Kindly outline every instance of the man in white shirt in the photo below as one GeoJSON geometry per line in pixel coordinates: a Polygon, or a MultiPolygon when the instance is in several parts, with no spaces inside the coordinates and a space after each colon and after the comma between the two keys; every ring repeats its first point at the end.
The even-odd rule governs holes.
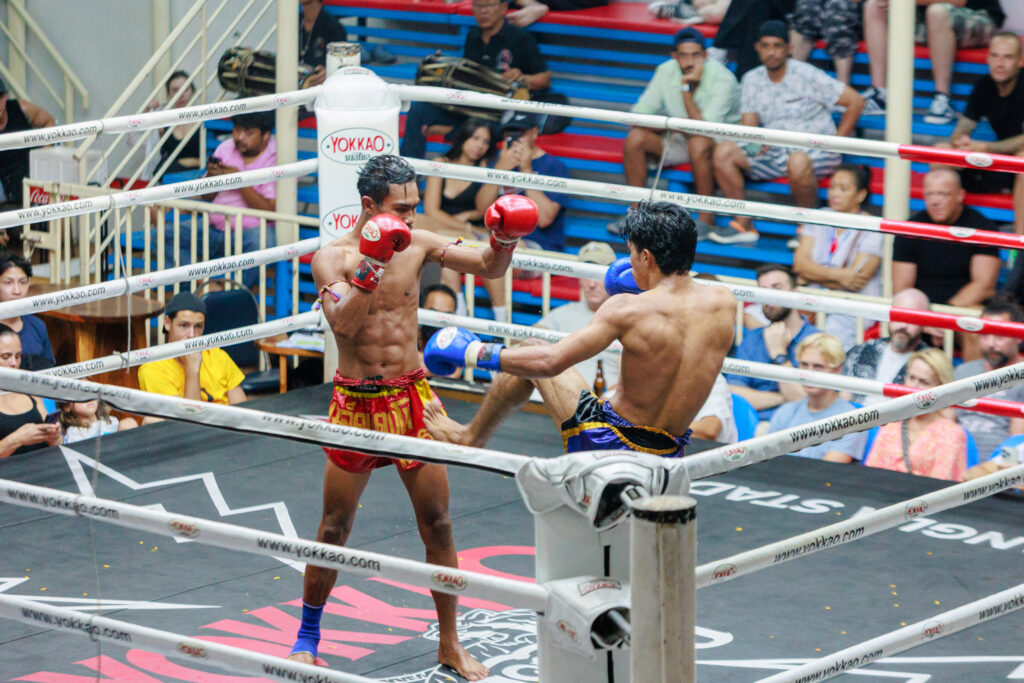
{"type": "MultiPolygon", "coordinates": [[[[537,327],[564,332],[574,332],[588,324],[597,310],[609,297],[602,281],[596,280],[580,279],[580,300],[555,308],[534,325],[537,327]]],[[[583,361],[575,366],[590,386],[594,386],[597,370],[597,361],[601,360],[606,390],[610,390],[618,383],[619,365],[619,354],[605,353],[583,361]]],[[[608,243],[593,241],[585,244],[578,253],[579,260],[604,266],[610,266],[616,259],[616,255],[608,243]]]]}
{"type": "MultiPolygon", "coordinates": [[[[866,341],[853,347],[848,351],[842,373],[849,376],[875,380],[880,382],[902,384],[905,378],[906,364],[910,356],[916,351],[928,347],[922,340],[923,327],[901,322],[892,322],[888,324],[891,337],[866,341]]],[[[893,307],[921,310],[928,310],[930,303],[928,297],[919,289],[909,288],[897,293],[893,299],[893,307]]],[[[873,405],[887,399],[883,396],[857,394],[851,397],[851,401],[865,405],[873,405]]]]}
{"type": "Polygon", "coordinates": [[[732,396],[728,384],[723,375],[719,374],[708,397],[690,426],[693,431],[692,437],[717,441],[721,443],[735,443],[738,439],[738,432],[733,415],[732,396]]]}

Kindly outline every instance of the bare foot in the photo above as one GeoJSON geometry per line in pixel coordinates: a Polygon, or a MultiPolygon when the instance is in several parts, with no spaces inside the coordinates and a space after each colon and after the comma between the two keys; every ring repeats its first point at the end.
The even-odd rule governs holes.
{"type": "Polygon", "coordinates": [[[287,658],[288,661],[293,661],[301,663],[310,664],[316,664],[315,660],[310,653],[304,652],[291,654],[287,658]]]}
{"type": "Polygon", "coordinates": [[[548,5],[538,4],[531,4],[524,8],[507,14],[507,18],[515,25],[522,29],[539,20],[547,14],[549,10],[548,5]]]}
{"type": "Polygon", "coordinates": [[[461,676],[470,681],[477,681],[482,680],[490,675],[490,670],[478,661],[459,644],[452,647],[440,646],[438,653],[438,659],[440,663],[453,669],[461,676]]]}
{"type": "Polygon", "coordinates": [[[439,401],[434,400],[424,405],[424,421],[430,433],[436,440],[463,445],[478,445],[473,443],[473,438],[468,426],[460,424],[446,415],[439,401]]]}

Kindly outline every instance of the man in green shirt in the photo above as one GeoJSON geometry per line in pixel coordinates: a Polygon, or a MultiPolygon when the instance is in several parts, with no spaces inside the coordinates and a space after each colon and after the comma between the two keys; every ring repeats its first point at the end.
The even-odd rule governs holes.
{"type": "MultiPolygon", "coordinates": [[[[707,59],[704,36],[696,29],[688,26],[674,34],[672,58],[659,65],[640,98],[632,108],[632,112],[642,114],[658,114],[713,122],[738,123],[740,119],[739,88],[736,78],[723,64],[707,59]]],[[[673,131],[663,131],[633,126],[625,139],[623,164],[627,184],[641,188],[647,184],[649,159],[659,162],[664,154],[664,167],[690,162],[696,194],[713,195],[715,190],[712,158],[715,142],[712,138],[673,131]]],[[[703,212],[697,215],[698,239],[703,239],[710,231],[711,213],[703,212]]],[[[618,234],[625,217],[608,224],[608,231],[618,234]]]]}

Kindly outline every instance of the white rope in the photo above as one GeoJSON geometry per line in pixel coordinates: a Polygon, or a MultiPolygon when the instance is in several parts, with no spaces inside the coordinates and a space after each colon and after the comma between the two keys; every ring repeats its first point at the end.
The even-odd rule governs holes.
{"type": "Polygon", "coordinates": [[[528,456],[378,432],[320,421],[245,408],[155,394],[128,388],[62,378],[10,368],[0,368],[0,389],[61,400],[79,400],[102,399],[121,410],[251,433],[282,437],[329,447],[348,449],[370,454],[448,464],[457,464],[505,474],[514,474],[532,459],[528,456]]]}
{"type": "Polygon", "coordinates": [[[1021,485],[1024,481],[1024,465],[1018,465],[974,480],[953,485],[925,495],[904,501],[840,522],[701,565],[697,568],[696,579],[698,588],[728,581],[779,564],[854,541],[903,524],[908,520],[964,505],[1021,485]]]}
{"type": "Polygon", "coordinates": [[[0,487],[4,492],[2,502],[44,510],[68,516],[78,516],[146,532],[192,540],[206,545],[264,556],[296,560],[356,575],[378,577],[415,585],[446,593],[492,600],[544,613],[548,590],[539,585],[396,557],[261,531],[242,526],[142,507],[117,501],[0,479],[0,487]]]}
{"type": "Polygon", "coordinates": [[[145,130],[227,117],[247,112],[269,110],[312,103],[321,90],[319,86],[313,88],[215,103],[99,119],[52,127],[0,134],[0,150],[41,146],[83,138],[102,133],[109,134],[145,130]]]}
{"type": "Polygon", "coordinates": [[[136,190],[132,190],[22,209],[18,209],[0,213],[0,228],[8,228],[36,222],[100,212],[118,208],[130,208],[162,201],[217,192],[307,175],[317,172],[318,164],[317,158],[304,161],[216,176],[203,177],[193,180],[136,190]]]}
{"type": "Polygon", "coordinates": [[[295,258],[316,251],[319,247],[318,237],[298,242],[197,263],[62,290],[56,292],[0,302],[0,320],[30,314],[35,314],[89,302],[112,298],[149,289],[202,279],[221,274],[295,258]]]}
{"type": "Polygon", "coordinates": [[[1024,384],[1024,365],[1012,365],[930,389],[924,390],[869,407],[847,412],[731,445],[723,446],[686,457],[682,462],[692,481],[719,474],[824,442],[837,439],[845,434],[862,431],[887,423],[906,419],[927,412],[932,412],[1013,386],[1024,384]]]}
{"type": "Polygon", "coordinates": [[[1024,607],[1024,583],[991,595],[839,651],[784,672],[760,679],[760,683],[802,683],[826,680],[851,670],[866,666],[883,658],[950,635],[970,627],[1011,613],[1024,607]]]}
{"type": "Polygon", "coordinates": [[[248,674],[272,680],[347,683],[379,683],[379,680],[307,664],[299,663],[268,655],[96,615],[76,611],[6,594],[0,594],[0,617],[23,622],[35,627],[88,636],[95,641],[109,642],[120,646],[140,649],[195,663],[206,664],[235,673],[248,674]]]}
{"type": "Polygon", "coordinates": [[[159,360],[179,357],[207,349],[216,348],[273,336],[319,325],[322,315],[318,312],[308,312],[258,324],[212,333],[189,339],[149,347],[37,371],[40,374],[66,378],[76,378],[133,367],[159,360]]]}

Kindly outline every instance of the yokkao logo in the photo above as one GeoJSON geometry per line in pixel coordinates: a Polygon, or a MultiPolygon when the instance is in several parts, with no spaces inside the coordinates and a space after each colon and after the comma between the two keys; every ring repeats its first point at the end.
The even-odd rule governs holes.
{"type": "Polygon", "coordinates": [[[450,572],[437,571],[432,574],[432,580],[434,584],[441,587],[445,587],[459,591],[463,591],[467,586],[467,579],[463,576],[454,574],[450,572]]]}
{"type": "Polygon", "coordinates": [[[944,624],[937,621],[931,621],[925,623],[922,630],[922,640],[930,640],[939,637],[944,632],[944,624]]]}
{"type": "Polygon", "coordinates": [[[905,507],[905,519],[911,519],[925,514],[929,507],[928,503],[922,500],[918,500],[907,503],[905,507]]]}
{"type": "Polygon", "coordinates": [[[984,326],[984,321],[975,317],[965,316],[963,317],[957,318],[956,323],[959,328],[971,332],[979,332],[984,326]]]}
{"type": "Polygon", "coordinates": [[[370,220],[365,223],[361,232],[362,238],[374,242],[379,241],[381,236],[380,229],[374,221],[370,220]]]}
{"type": "Polygon", "coordinates": [[[725,459],[731,462],[737,462],[743,459],[746,455],[746,447],[744,446],[737,445],[728,448],[723,455],[725,459]]]}
{"type": "Polygon", "coordinates": [[[320,144],[320,150],[323,156],[329,160],[344,164],[361,164],[378,155],[391,153],[395,148],[395,143],[390,135],[377,129],[360,127],[341,129],[325,136],[320,144]]]}
{"type": "Polygon", "coordinates": [[[950,226],[949,231],[950,235],[956,238],[964,239],[972,237],[976,232],[976,230],[972,228],[966,228],[954,226],[950,226]]]}
{"type": "Polygon", "coordinates": [[[340,236],[355,228],[358,221],[362,210],[360,204],[351,204],[336,208],[326,212],[321,219],[321,230],[334,237],[340,236]]]}
{"type": "Polygon", "coordinates": [[[712,580],[714,582],[723,580],[737,576],[737,568],[735,564],[726,564],[715,567],[713,571],[712,580]]]}
{"type": "Polygon", "coordinates": [[[577,587],[581,597],[595,591],[604,589],[621,590],[621,583],[613,579],[599,579],[580,583],[577,587]]]}
{"type": "Polygon", "coordinates": [[[169,526],[173,533],[177,535],[189,538],[196,538],[199,534],[199,529],[198,524],[178,519],[173,519],[169,522],[169,526]]]}
{"type": "Polygon", "coordinates": [[[126,128],[131,129],[135,129],[140,128],[143,124],[143,120],[137,117],[133,117],[126,120],[126,128]]]}
{"type": "Polygon", "coordinates": [[[981,153],[970,153],[965,156],[965,161],[972,166],[980,168],[986,168],[991,166],[995,162],[990,155],[981,153]]]}
{"type": "Polygon", "coordinates": [[[438,348],[445,349],[452,343],[459,329],[455,327],[445,327],[438,333],[436,345],[438,348]]]}
{"type": "Polygon", "coordinates": [[[179,653],[192,658],[205,660],[209,657],[204,647],[197,643],[187,642],[180,642],[177,647],[179,653]]]}
{"type": "Polygon", "coordinates": [[[181,404],[181,411],[187,414],[196,415],[202,413],[206,410],[206,406],[200,404],[190,403],[181,404]]]}
{"type": "Polygon", "coordinates": [[[933,390],[925,390],[914,393],[914,403],[921,409],[926,409],[932,406],[938,399],[937,393],[933,390]]]}
{"type": "Polygon", "coordinates": [[[276,105],[281,106],[289,104],[291,100],[290,96],[284,95],[277,95],[274,100],[276,105]]]}

